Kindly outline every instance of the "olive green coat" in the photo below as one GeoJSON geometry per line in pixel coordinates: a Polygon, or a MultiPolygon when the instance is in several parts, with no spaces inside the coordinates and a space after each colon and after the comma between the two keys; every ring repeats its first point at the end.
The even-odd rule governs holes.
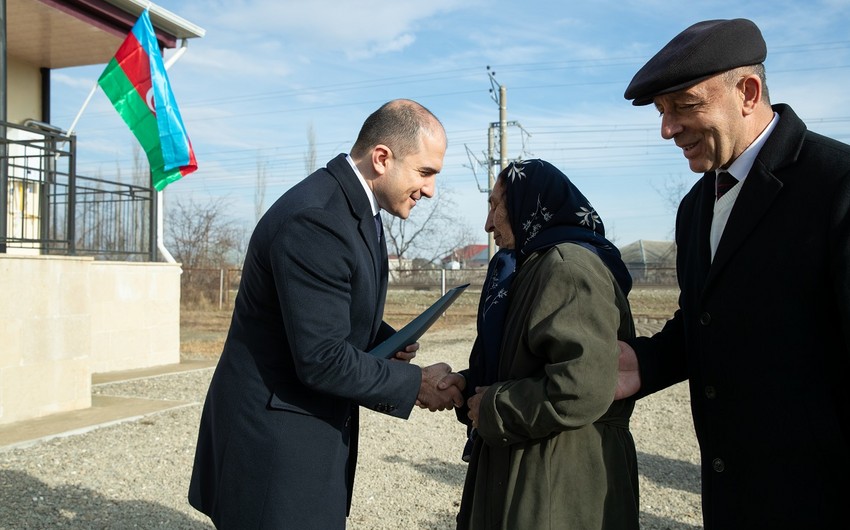
{"type": "Polygon", "coordinates": [[[574,244],[564,243],[528,258],[513,280],[501,351],[498,382],[487,389],[480,406],[478,436],[470,461],[458,523],[458,529],[503,529],[507,530],[556,529],[638,529],[638,477],[635,447],[627,424],[635,403],[629,399],[612,403],[616,384],[619,348],[616,340],[634,337],[634,328],[628,302],[603,262],[589,250],[574,244]]]}

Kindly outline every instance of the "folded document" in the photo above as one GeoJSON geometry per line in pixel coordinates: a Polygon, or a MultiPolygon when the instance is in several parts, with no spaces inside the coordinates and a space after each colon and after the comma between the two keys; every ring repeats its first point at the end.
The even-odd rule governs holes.
{"type": "Polygon", "coordinates": [[[388,359],[395,356],[398,351],[403,351],[407,346],[416,342],[431,326],[469,285],[468,283],[451,289],[421,314],[401,329],[384,341],[369,351],[372,355],[388,359]]]}

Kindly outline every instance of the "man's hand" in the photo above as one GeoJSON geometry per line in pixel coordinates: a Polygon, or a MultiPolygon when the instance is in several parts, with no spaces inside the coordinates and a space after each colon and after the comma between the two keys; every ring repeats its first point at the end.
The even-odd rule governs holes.
{"type": "Polygon", "coordinates": [[[438,388],[439,383],[452,372],[451,367],[445,363],[438,363],[424,368],[422,368],[422,379],[419,393],[417,397],[417,403],[420,407],[427,408],[431,411],[444,410],[463,405],[463,397],[460,389],[454,385],[449,385],[443,389],[438,388]]]}
{"type": "Polygon", "coordinates": [[[420,347],[418,342],[410,345],[405,348],[405,350],[397,352],[392,359],[406,362],[410,362],[416,355],[416,353],[420,347]]]}
{"type": "Polygon", "coordinates": [[[614,398],[616,400],[623,399],[632,396],[640,389],[641,385],[639,366],[635,351],[631,346],[621,341],[617,341],[620,348],[618,364],[618,380],[614,398]]]}
{"type": "Polygon", "coordinates": [[[466,380],[464,376],[459,373],[455,372],[451,372],[443,377],[438,384],[437,387],[440,390],[447,390],[451,386],[455,386],[462,392],[466,387],[466,380]]]}
{"type": "Polygon", "coordinates": [[[467,406],[469,410],[467,414],[468,418],[471,420],[473,428],[478,428],[479,413],[480,409],[480,404],[484,394],[490,386],[485,386],[483,387],[476,387],[476,393],[467,400],[467,406]]]}

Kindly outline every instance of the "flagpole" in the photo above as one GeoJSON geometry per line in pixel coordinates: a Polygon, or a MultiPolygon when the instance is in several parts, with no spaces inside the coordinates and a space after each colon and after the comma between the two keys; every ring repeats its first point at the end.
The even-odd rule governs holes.
{"type": "Polygon", "coordinates": [[[83,113],[89,104],[96,91],[99,85],[96,80],[90,91],[81,108],[66,133],[66,135],[70,137],[74,132],[75,128],[83,113]]]}
{"type": "MultiPolygon", "coordinates": [[[[157,191],[157,247],[160,252],[168,263],[177,263],[174,258],[165,246],[164,239],[164,199],[163,195],[164,191],[157,191]]],[[[166,71],[185,53],[187,46],[187,39],[182,39],[181,46],[169,60],[163,64],[166,71]]]]}
{"type": "MultiPolygon", "coordinates": [[[[64,133],[66,138],[70,138],[74,134],[74,130],[83,113],[87,107],[99,86],[96,80],[93,86],[79,111],[68,130],[64,133]]],[[[55,155],[55,159],[57,160],[61,157],[61,152],[57,152],[55,155]]],[[[63,147],[69,140],[66,139],[61,142],[63,147]]]]}
{"type": "Polygon", "coordinates": [[[167,262],[173,264],[177,262],[165,246],[164,241],[164,202],[163,191],[157,191],[157,247],[167,262]]]}

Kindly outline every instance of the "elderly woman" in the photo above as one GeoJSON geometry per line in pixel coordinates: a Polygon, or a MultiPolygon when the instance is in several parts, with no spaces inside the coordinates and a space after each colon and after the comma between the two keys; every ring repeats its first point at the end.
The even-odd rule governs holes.
{"type": "Polygon", "coordinates": [[[490,265],[479,308],[478,335],[470,357],[470,368],[465,371],[467,404],[457,415],[470,428],[469,464],[458,521],[458,529],[638,529],[638,477],[635,447],[627,425],[635,403],[631,400],[613,401],[616,386],[619,348],[616,340],[634,337],[634,328],[627,297],[632,281],[617,249],[604,236],[603,222],[588,201],[561,171],[542,159],[511,163],[499,176],[490,196],[490,208],[485,227],[500,248],[490,265]]]}

